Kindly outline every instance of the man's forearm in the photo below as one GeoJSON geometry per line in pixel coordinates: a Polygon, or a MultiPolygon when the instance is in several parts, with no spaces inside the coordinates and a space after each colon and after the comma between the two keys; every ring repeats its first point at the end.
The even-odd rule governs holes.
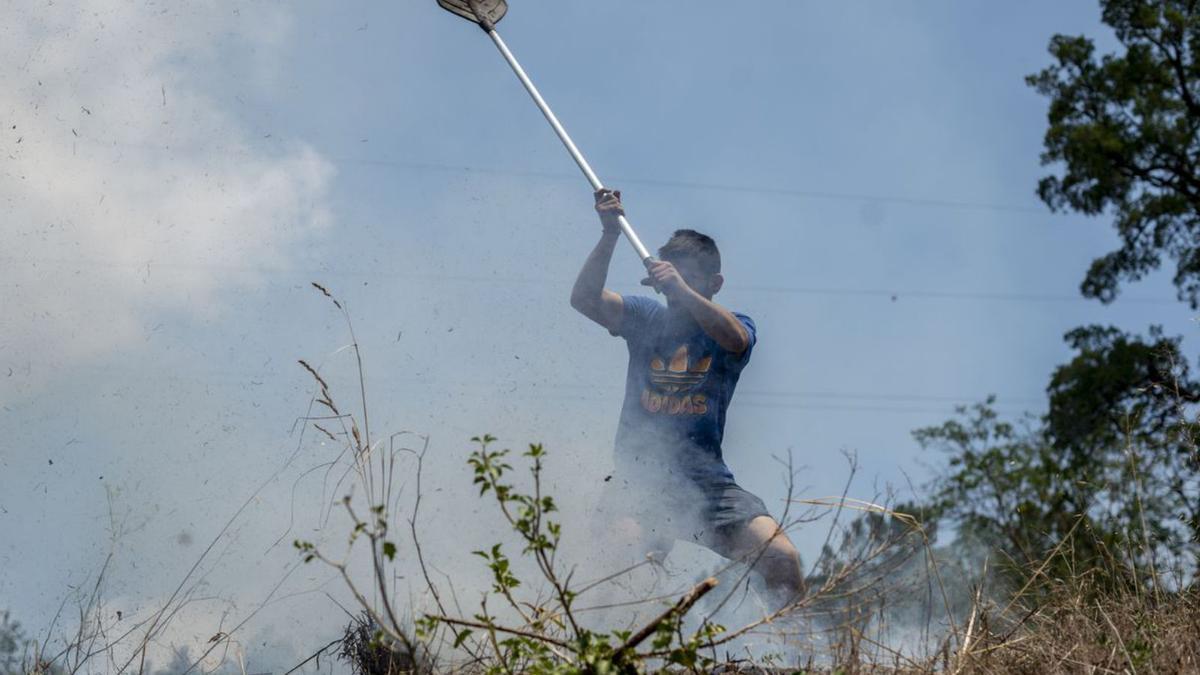
{"type": "Polygon", "coordinates": [[[577,309],[582,309],[593,306],[601,301],[608,270],[617,241],[620,233],[613,233],[605,232],[586,259],[576,279],[571,296],[571,305],[577,309]]]}
{"type": "Polygon", "coordinates": [[[741,321],[728,310],[688,288],[681,299],[684,305],[702,329],[707,334],[723,348],[735,354],[740,354],[749,347],[749,336],[741,321]]]}

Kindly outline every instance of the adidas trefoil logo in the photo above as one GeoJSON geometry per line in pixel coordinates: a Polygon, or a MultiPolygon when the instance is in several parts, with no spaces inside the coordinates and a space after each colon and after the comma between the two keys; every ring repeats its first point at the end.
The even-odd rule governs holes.
{"type": "Polygon", "coordinates": [[[689,367],[689,356],[688,345],[680,345],[671,358],[669,364],[665,363],[662,358],[656,356],[651,360],[649,377],[651,382],[662,391],[673,393],[692,389],[699,384],[704,381],[711,367],[712,355],[705,356],[689,367]]]}
{"type": "Polygon", "coordinates": [[[682,345],[674,353],[668,363],[658,356],[651,359],[649,374],[650,386],[645,389],[641,396],[641,405],[647,412],[672,416],[681,415],[705,415],[709,410],[706,394],[688,393],[704,381],[711,369],[712,357],[708,354],[689,366],[689,354],[687,345],[682,345]]]}

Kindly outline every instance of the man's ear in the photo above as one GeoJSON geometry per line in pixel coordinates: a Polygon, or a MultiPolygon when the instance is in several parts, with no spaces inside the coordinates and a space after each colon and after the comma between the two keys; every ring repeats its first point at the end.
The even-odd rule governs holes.
{"type": "Polygon", "coordinates": [[[723,287],[724,279],[723,274],[717,273],[710,278],[710,291],[713,296],[723,287]]]}

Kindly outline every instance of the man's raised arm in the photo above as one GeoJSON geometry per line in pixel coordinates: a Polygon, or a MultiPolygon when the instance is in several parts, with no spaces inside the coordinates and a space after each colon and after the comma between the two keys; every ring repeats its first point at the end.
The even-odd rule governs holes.
{"type": "Polygon", "coordinates": [[[604,288],[610,263],[620,232],[616,218],[623,213],[619,191],[601,190],[596,193],[596,209],[600,215],[603,231],[602,236],[585,261],[578,275],[571,294],[571,307],[615,334],[620,328],[623,309],[623,301],[620,295],[604,288]]]}

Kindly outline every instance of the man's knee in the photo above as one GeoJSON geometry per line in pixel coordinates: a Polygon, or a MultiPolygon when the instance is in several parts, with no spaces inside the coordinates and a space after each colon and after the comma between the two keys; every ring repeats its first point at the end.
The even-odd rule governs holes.
{"type": "Polygon", "coordinates": [[[753,568],[762,576],[767,586],[774,590],[791,595],[799,595],[805,593],[805,584],[799,553],[775,520],[767,516],[760,516],[749,523],[743,536],[742,547],[752,549],[762,547],[753,568]]]}
{"type": "Polygon", "coordinates": [[[773,590],[786,593],[790,595],[802,595],[806,589],[800,558],[794,546],[785,540],[776,540],[767,545],[755,568],[762,576],[767,586],[773,590]]]}
{"type": "Polygon", "coordinates": [[[643,535],[643,530],[640,524],[634,519],[630,517],[619,517],[612,522],[610,528],[612,536],[625,543],[630,543],[640,541],[643,535]]]}
{"type": "Polygon", "coordinates": [[[646,556],[651,556],[656,560],[660,561],[665,558],[670,548],[670,542],[662,537],[652,527],[649,531],[637,519],[630,517],[620,517],[610,522],[608,534],[609,545],[614,546],[633,558],[639,560],[646,556]]]}

